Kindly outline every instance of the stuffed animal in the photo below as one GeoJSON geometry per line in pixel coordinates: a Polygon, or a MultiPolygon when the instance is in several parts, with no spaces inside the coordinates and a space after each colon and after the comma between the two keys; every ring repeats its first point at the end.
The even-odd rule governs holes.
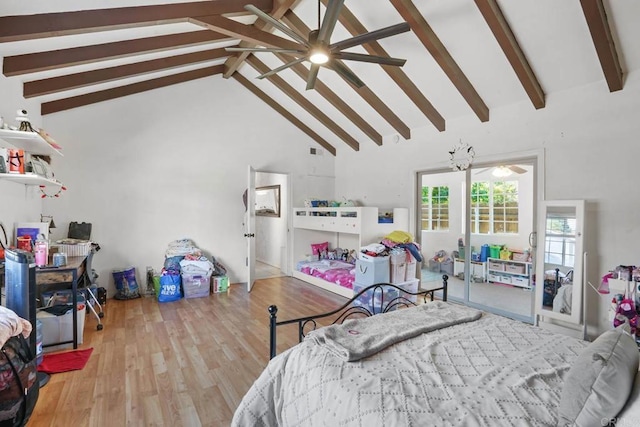
{"type": "Polygon", "coordinates": [[[630,299],[623,299],[618,306],[616,310],[616,314],[614,318],[613,323],[614,327],[617,327],[624,324],[624,323],[628,322],[630,327],[630,331],[629,331],[632,336],[635,336],[636,334],[638,323],[638,316],[637,312],[635,308],[635,302],[630,299]]]}

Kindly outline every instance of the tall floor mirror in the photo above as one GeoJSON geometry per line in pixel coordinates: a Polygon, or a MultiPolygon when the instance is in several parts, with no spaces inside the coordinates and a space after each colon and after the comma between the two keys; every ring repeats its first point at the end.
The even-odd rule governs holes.
{"type": "Polygon", "coordinates": [[[581,324],[583,315],[583,252],[585,205],[584,200],[571,200],[569,201],[545,201],[541,203],[540,207],[536,269],[536,313],[540,321],[546,318],[559,320],[573,324],[581,324]]]}

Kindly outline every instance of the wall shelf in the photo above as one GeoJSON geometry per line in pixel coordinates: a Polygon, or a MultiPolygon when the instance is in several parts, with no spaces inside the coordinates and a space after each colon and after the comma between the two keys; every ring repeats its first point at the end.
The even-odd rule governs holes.
{"type": "Polygon", "coordinates": [[[30,173],[24,174],[0,173],[0,180],[5,180],[14,182],[19,183],[25,185],[34,185],[41,186],[39,185],[61,187],[62,183],[54,180],[48,179],[42,176],[30,173]]]}
{"type": "Polygon", "coordinates": [[[26,152],[37,155],[63,156],[62,152],[54,147],[48,142],[37,132],[20,131],[5,129],[0,129],[0,147],[22,149],[26,152]]]}

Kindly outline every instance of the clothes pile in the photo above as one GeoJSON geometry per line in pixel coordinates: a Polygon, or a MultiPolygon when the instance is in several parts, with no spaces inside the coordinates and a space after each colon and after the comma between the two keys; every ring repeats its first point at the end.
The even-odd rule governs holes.
{"type": "Polygon", "coordinates": [[[159,302],[169,302],[178,300],[184,297],[197,297],[210,295],[210,280],[212,275],[226,275],[226,269],[223,265],[217,262],[213,256],[209,258],[195,244],[191,239],[186,238],[170,242],[165,252],[164,266],[158,280],[154,280],[155,291],[159,302]]]}

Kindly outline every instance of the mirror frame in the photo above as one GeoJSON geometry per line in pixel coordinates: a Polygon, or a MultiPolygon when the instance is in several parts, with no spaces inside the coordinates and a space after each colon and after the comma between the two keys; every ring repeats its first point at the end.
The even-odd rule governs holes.
{"type": "Polygon", "coordinates": [[[281,216],[280,208],[281,204],[280,189],[280,185],[271,185],[269,186],[256,187],[255,192],[255,212],[256,216],[277,217],[281,216]],[[266,197],[274,202],[274,205],[259,206],[259,203],[264,200],[264,197],[260,197],[260,192],[265,192],[266,197]]]}
{"type": "Polygon", "coordinates": [[[539,208],[536,259],[536,316],[543,318],[550,318],[560,320],[574,324],[580,324],[583,316],[583,292],[584,287],[583,280],[584,234],[585,200],[567,200],[565,201],[542,201],[539,208]],[[545,256],[546,224],[547,214],[550,207],[557,207],[574,208],[576,213],[576,234],[575,261],[573,269],[573,289],[571,303],[572,310],[570,314],[561,313],[546,309],[543,309],[543,296],[544,288],[545,256]]]}

